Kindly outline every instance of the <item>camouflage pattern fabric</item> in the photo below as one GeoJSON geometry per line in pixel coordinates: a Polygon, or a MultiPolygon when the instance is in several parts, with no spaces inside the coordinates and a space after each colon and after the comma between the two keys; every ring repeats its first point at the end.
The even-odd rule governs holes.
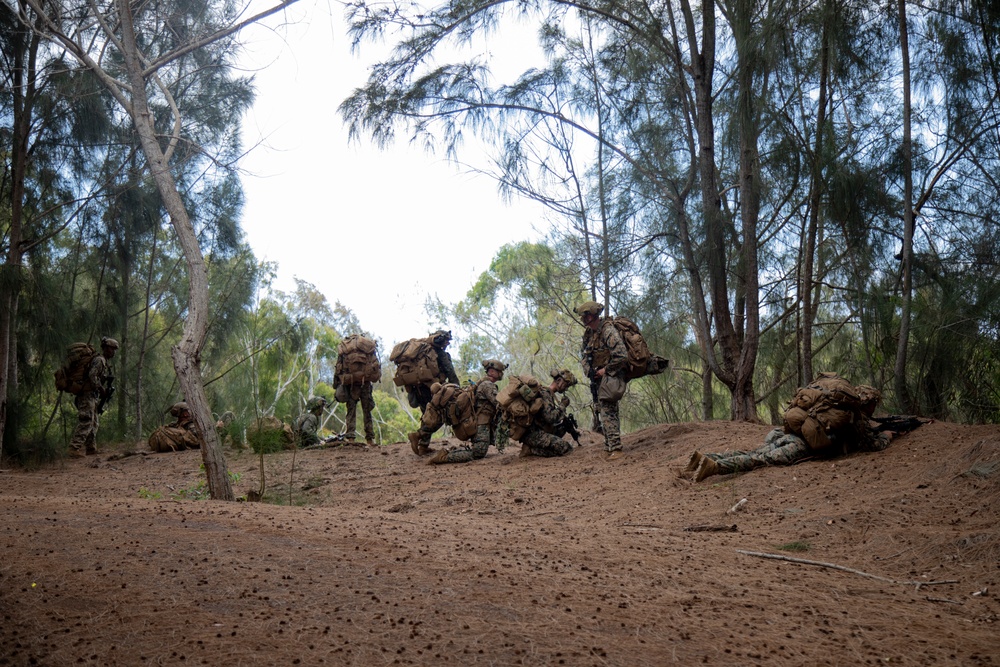
{"type": "MultiPolygon", "coordinates": [[[[99,426],[97,408],[100,398],[100,392],[95,390],[84,390],[75,396],[75,406],[78,412],[78,421],[70,442],[71,455],[76,457],[97,453],[96,444],[96,437],[99,426]]],[[[107,358],[102,354],[98,354],[91,361],[87,370],[87,381],[90,387],[103,387],[109,366],[107,358]]]]}
{"type": "Polygon", "coordinates": [[[620,451],[622,447],[621,443],[618,401],[608,401],[597,399],[601,379],[596,372],[603,367],[606,373],[621,377],[626,371],[628,362],[627,349],[621,336],[610,319],[605,319],[596,331],[589,328],[585,330],[581,350],[581,362],[585,373],[590,380],[591,394],[594,402],[595,426],[599,425],[605,441],[605,450],[609,452],[620,451]]]}
{"type": "MultiPolygon", "coordinates": [[[[477,421],[477,429],[475,434],[470,440],[469,447],[462,447],[449,451],[443,463],[464,463],[485,458],[491,445],[496,444],[496,428],[497,396],[498,390],[495,383],[486,376],[476,383],[475,396],[475,406],[477,421]]],[[[421,440],[421,444],[428,444],[430,440],[429,434],[425,440],[421,440]]],[[[503,449],[498,446],[498,450],[502,453],[503,449]]]]}
{"type": "Polygon", "coordinates": [[[553,434],[548,433],[533,424],[527,430],[522,440],[522,447],[527,447],[533,456],[549,457],[562,456],[566,454],[572,450],[572,445],[567,441],[553,434]]]}
{"type": "Polygon", "coordinates": [[[89,453],[96,453],[96,436],[99,424],[98,420],[97,407],[99,400],[97,392],[83,391],[75,396],[75,406],[78,412],[78,421],[70,442],[70,454],[75,457],[81,457],[89,453]]]}
{"type": "Polygon", "coordinates": [[[372,414],[375,406],[373,395],[373,386],[371,382],[364,383],[347,388],[346,414],[345,421],[345,440],[354,441],[357,435],[357,407],[360,400],[363,414],[363,423],[366,441],[374,441],[374,427],[372,414]]]}
{"type": "Polygon", "coordinates": [[[462,447],[449,451],[445,459],[442,463],[464,463],[485,458],[491,443],[491,430],[489,425],[478,424],[476,433],[470,441],[470,447],[462,447]]]}
{"type": "Polygon", "coordinates": [[[446,377],[446,382],[454,384],[460,384],[459,380],[456,373],[451,355],[444,349],[439,348],[435,345],[437,351],[438,365],[441,374],[446,377]]]}
{"type": "Polygon", "coordinates": [[[298,436],[298,441],[301,446],[307,446],[319,443],[318,431],[320,423],[319,416],[310,411],[299,415],[296,420],[295,429],[294,429],[298,436]]]}
{"type": "Polygon", "coordinates": [[[750,451],[741,451],[737,450],[720,453],[712,453],[704,455],[717,462],[720,468],[719,474],[725,474],[748,471],[760,467],[770,465],[790,465],[802,459],[810,457],[813,453],[808,444],[801,438],[793,434],[787,434],[780,427],[768,433],[762,446],[750,451]]]}
{"type": "Polygon", "coordinates": [[[151,451],[161,453],[200,448],[201,443],[193,419],[184,425],[176,424],[162,426],[152,432],[148,439],[148,444],[151,451]]]}
{"type": "Polygon", "coordinates": [[[605,450],[608,452],[619,451],[622,449],[620,429],[619,406],[617,401],[613,401],[597,400],[597,412],[605,442],[605,450]]]}

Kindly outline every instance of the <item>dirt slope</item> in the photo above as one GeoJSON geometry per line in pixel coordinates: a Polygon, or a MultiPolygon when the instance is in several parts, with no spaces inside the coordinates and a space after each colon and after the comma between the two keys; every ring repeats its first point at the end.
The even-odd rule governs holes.
{"type": "MultiPolygon", "coordinates": [[[[58,468],[0,473],[2,559],[0,569],[0,665],[668,665],[1000,665],[1000,428],[933,423],[899,439],[886,452],[768,469],[691,484],[674,475],[692,452],[755,447],[768,427],[719,422],[654,427],[625,437],[626,459],[606,463],[596,436],[586,433],[584,446],[561,459],[518,458],[517,446],[466,465],[427,466],[399,443],[374,452],[351,449],[300,452],[269,457],[265,470],[270,487],[287,497],[290,477],[295,507],[172,498],[192,494],[201,478],[199,452],[68,461],[58,468]],[[803,564],[753,555],[772,554],[838,566],[803,564]],[[726,512],[743,497],[748,501],[737,514],[726,512]],[[728,531],[687,530],[703,527],[736,527],[728,531]]],[[[258,487],[257,458],[231,451],[227,457],[239,495],[258,487]]]]}

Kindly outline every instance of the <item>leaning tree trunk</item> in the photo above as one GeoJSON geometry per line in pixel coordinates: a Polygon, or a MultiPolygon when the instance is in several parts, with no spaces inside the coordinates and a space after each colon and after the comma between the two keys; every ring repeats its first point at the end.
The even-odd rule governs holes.
{"type": "Polygon", "coordinates": [[[208,280],[205,262],[192,225],[156,136],[145,92],[145,84],[128,0],[117,0],[122,21],[122,50],[130,84],[132,88],[131,107],[127,109],[135,126],[145,156],[158,191],[163,201],[187,262],[189,278],[189,294],[188,315],[183,329],[181,341],[172,348],[172,357],[179,383],[204,441],[202,452],[210,495],[213,499],[234,500],[234,494],[228,477],[225,460],[201,377],[200,354],[206,338],[208,318],[208,280]]]}

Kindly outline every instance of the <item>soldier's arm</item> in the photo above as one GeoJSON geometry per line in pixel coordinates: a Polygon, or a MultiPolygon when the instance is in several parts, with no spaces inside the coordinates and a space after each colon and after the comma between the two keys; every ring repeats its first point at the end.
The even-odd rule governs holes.
{"type": "Polygon", "coordinates": [[[450,354],[444,351],[438,353],[439,368],[446,377],[448,382],[454,384],[459,384],[459,380],[456,373],[450,354]]]}
{"type": "Polygon", "coordinates": [[[623,376],[625,372],[627,364],[627,349],[623,340],[619,332],[611,322],[608,320],[602,328],[602,335],[606,346],[610,352],[610,357],[605,369],[605,373],[619,377],[623,376]]]}

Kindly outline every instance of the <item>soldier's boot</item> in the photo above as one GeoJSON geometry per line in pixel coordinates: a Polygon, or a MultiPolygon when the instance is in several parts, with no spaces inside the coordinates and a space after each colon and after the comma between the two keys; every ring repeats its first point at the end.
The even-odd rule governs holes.
{"type": "Polygon", "coordinates": [[[714,460],[704,456],[695,474],[695,482],[700,482],[710,476],[722,474],[721,466],[714,460]]]}
{"type": "Polygon", "coordinates": [[[434,453],[434,455],[427,461],[427,465],[442,464],[447,462],[448,453],[449,453],[447,449],[440,449],[434,453]]]}
{"type": "Polygon", "coordinates": [[[623,450],[614,450],[607,453],[606,458],[607,461],[614,461],[625,457],[623,450]]]}
{"type": "Polygon", "coordinates": [[[687,466],[683,470],[684,473],[692,473],[698,470],[699,465],[704,457],[700,452],[696,451],[692,454],[687,466]]]}
{"type": "Polygon", "coordinates": [[[521,458],[533,456],[533,453],[529,445],[522,444],[520,449],[519,456],[521,458]]]}
{"type": "Polygon", "coordinates": [[[419,455],[421,454],[420,450],[421,446],[419,440],[419,434],[415,432],[409,432],[408,435],[408,439],[412,450],[414,454],[419,455]]]}
{"type": "Polygon", "coordinates": [[[69,457],[74,459],[79,458],[85,458],[86,455],[83,450],[73,447],[69,448],[69,457]]]}
{"type": "Polygon", "coordinates": [[[366,445],[369,447],[377,447],[377,445],[373,437],[367,437],[366,440],[366,445]]]}

